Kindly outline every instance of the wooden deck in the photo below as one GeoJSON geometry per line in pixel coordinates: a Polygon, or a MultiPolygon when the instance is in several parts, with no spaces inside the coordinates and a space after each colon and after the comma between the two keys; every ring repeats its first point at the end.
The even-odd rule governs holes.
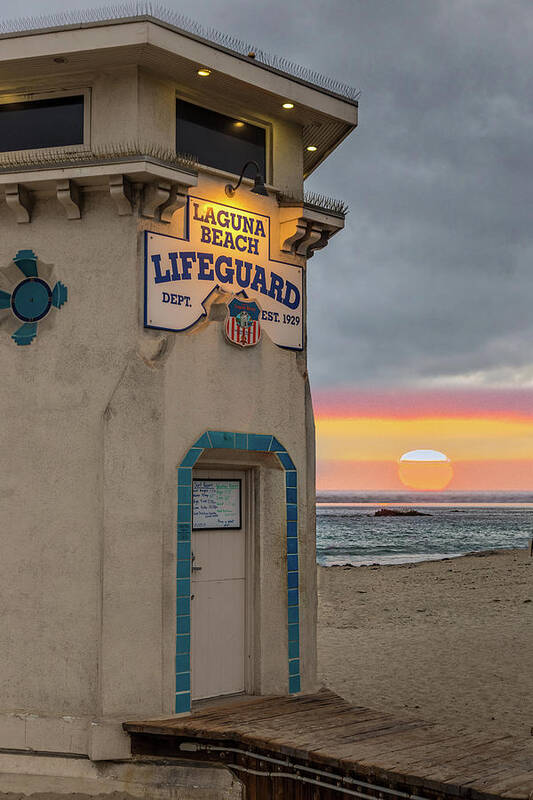
{"type": "Polygon", "coordinates": [[[133,751],[138,756],[171,757],[225,765],[245,784],[247,800],[337,800],[353,797],[363,800],[404,800],[408,797],[434,800],[447,798],[533,800],[533,741],[522,741],[503,735],[497,738],[480,734],[449,732],[444,726],[411,719],[402,720],[389,714],[351,705],[330,691],[323,690],[316,694],[291,697],[249,697],[196,711],[187,717],[126,723],[123,728],[131,734],[133,751]]]}

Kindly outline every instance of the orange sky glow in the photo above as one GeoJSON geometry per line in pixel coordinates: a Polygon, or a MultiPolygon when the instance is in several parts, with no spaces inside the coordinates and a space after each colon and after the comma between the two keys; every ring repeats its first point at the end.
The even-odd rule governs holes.
{"type": "Polygon", "coordinates": [[[317,442],[317,489],[360,490],[406,490],[398,475],[398,460],[404,452],[415,449],[433,449],[445,453],[452,462],[454,474],[447,491],[520,490],[533,490],[533,390],[491,390],[363,392],[320,392],[313,395],[316,420],[317,442]]]}

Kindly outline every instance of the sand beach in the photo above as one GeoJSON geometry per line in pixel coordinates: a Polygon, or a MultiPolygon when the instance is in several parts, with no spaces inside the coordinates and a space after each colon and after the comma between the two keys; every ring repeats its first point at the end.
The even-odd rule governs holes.
{"type": "Polygon", "coordinates": [[[463,729],[507,733],[526,739],[533,746],[533,562],[527,550],[501,550],[418,564],[354,567],[319,567],[319,675],[323,683],[353,703],[443,723],[453,730],[463,729]]]}

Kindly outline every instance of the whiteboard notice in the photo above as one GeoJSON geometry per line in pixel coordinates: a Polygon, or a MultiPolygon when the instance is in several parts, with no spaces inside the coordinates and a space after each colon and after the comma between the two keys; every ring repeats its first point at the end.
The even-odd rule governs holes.
{"type": "Polygon", "coordinates": [[[232,480],[220,479],[202,479],[193,481],[193,530],[207,529],[211,530],[218,529],[241,529],[241,481],[237,479],[232,480]]]}

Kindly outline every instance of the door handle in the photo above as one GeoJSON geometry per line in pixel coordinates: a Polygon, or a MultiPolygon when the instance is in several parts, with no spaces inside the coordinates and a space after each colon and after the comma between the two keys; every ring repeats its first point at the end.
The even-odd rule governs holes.
{"type": "Polygon", "coordinates": [[[192,553],[191,561],[192,563],[192,571],[195,572],[203,570],[201,566],[194,566],[194,561],[195,563],[196,558],[194,553],[192,553]]]}

